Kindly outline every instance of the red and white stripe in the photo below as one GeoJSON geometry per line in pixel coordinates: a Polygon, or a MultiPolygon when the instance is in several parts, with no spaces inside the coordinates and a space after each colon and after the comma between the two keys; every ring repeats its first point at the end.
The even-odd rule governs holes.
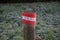
{"type": "Polygon", "coordinates": [[[22,20],[23,24],[27,24],[34,25],[36,24],[36,13],[34,12],[23,12],[22,15],[22,20]]]}

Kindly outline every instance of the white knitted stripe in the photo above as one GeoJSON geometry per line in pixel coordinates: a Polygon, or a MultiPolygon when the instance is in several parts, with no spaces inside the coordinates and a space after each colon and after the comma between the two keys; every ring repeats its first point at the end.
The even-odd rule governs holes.
{"type": "Polygon", "coordinates": [[[36,21],[36,18],[26,17],[28,16],[22,16],[22,19],[29,21],[36,21]]]}

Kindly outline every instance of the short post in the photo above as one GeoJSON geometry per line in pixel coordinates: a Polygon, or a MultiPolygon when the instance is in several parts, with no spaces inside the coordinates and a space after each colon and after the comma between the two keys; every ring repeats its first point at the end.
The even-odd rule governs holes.
{"type": "Polygon", "coordinates": [[[36,13],[34,12],[23,12],[22,15],[22,22],[24,25],[22,26],[24,26],[23,30],[24,40],[36,40],[35,28],[36,22],[36,13]]]}

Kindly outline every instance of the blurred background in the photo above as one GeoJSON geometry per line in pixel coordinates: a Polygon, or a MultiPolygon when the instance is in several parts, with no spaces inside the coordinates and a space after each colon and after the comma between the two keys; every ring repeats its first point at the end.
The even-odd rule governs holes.
{"type": "Polygon", "coordinates": [[[0,3],[28,3],[39,2],[59,2],[60,0],[0,0],[0,3]]]}
{"type": "Polygon", "coordinates": [[[36,2],[32,3],[10,3],[0,4],[0,40],[23,40],[23,25],[21,21],[21,15],[23,11],[23,10],[27,10],[30,6],[32,9],[35,9],[35,11],[37,14],[37,18],[36,21],[37,19],[36,27],[36,31],[35,29],[37,38],[42,37],[43,39],[44,40],[60,40],[60,3],[58,2],[40,2],[34,3],[36,2]]]}

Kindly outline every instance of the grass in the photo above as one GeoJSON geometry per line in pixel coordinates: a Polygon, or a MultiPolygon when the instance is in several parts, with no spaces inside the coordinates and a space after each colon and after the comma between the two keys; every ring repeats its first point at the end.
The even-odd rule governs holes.
{"type": "MultiPolygon", "coordinates": [[[[60,26],[58,26],[60,22],[59,20],[60,20],[60,4],[56,2],[52,2],[52,3],[39,3],[39,4],[38,3],[36,8],[37,8],[36,13],[37,13],[36,35],[39,36],[39,37],[42,36],[43,40],[60,40],[60,31],[59,31],[60,29],[58,29],[60,26]],[[55,27],[58,27],[58,28],[55,28],[55,27]],[[37,7],[38,7],[38,8],[37,7]]],[[[0,40],[23,40],[23,30],[22,30],[23,25],[22,25],[21,18],[18,17],[21,17],[22,12],[24,10],[23,7],[28,6],[28,5],[24,4],[21,5],[20,4],[16,4],[16,5],[3,5],[4,4],[0,5],[0,40]]],[[[32,4],[33,5],[33,4],[32,4]]]]}

